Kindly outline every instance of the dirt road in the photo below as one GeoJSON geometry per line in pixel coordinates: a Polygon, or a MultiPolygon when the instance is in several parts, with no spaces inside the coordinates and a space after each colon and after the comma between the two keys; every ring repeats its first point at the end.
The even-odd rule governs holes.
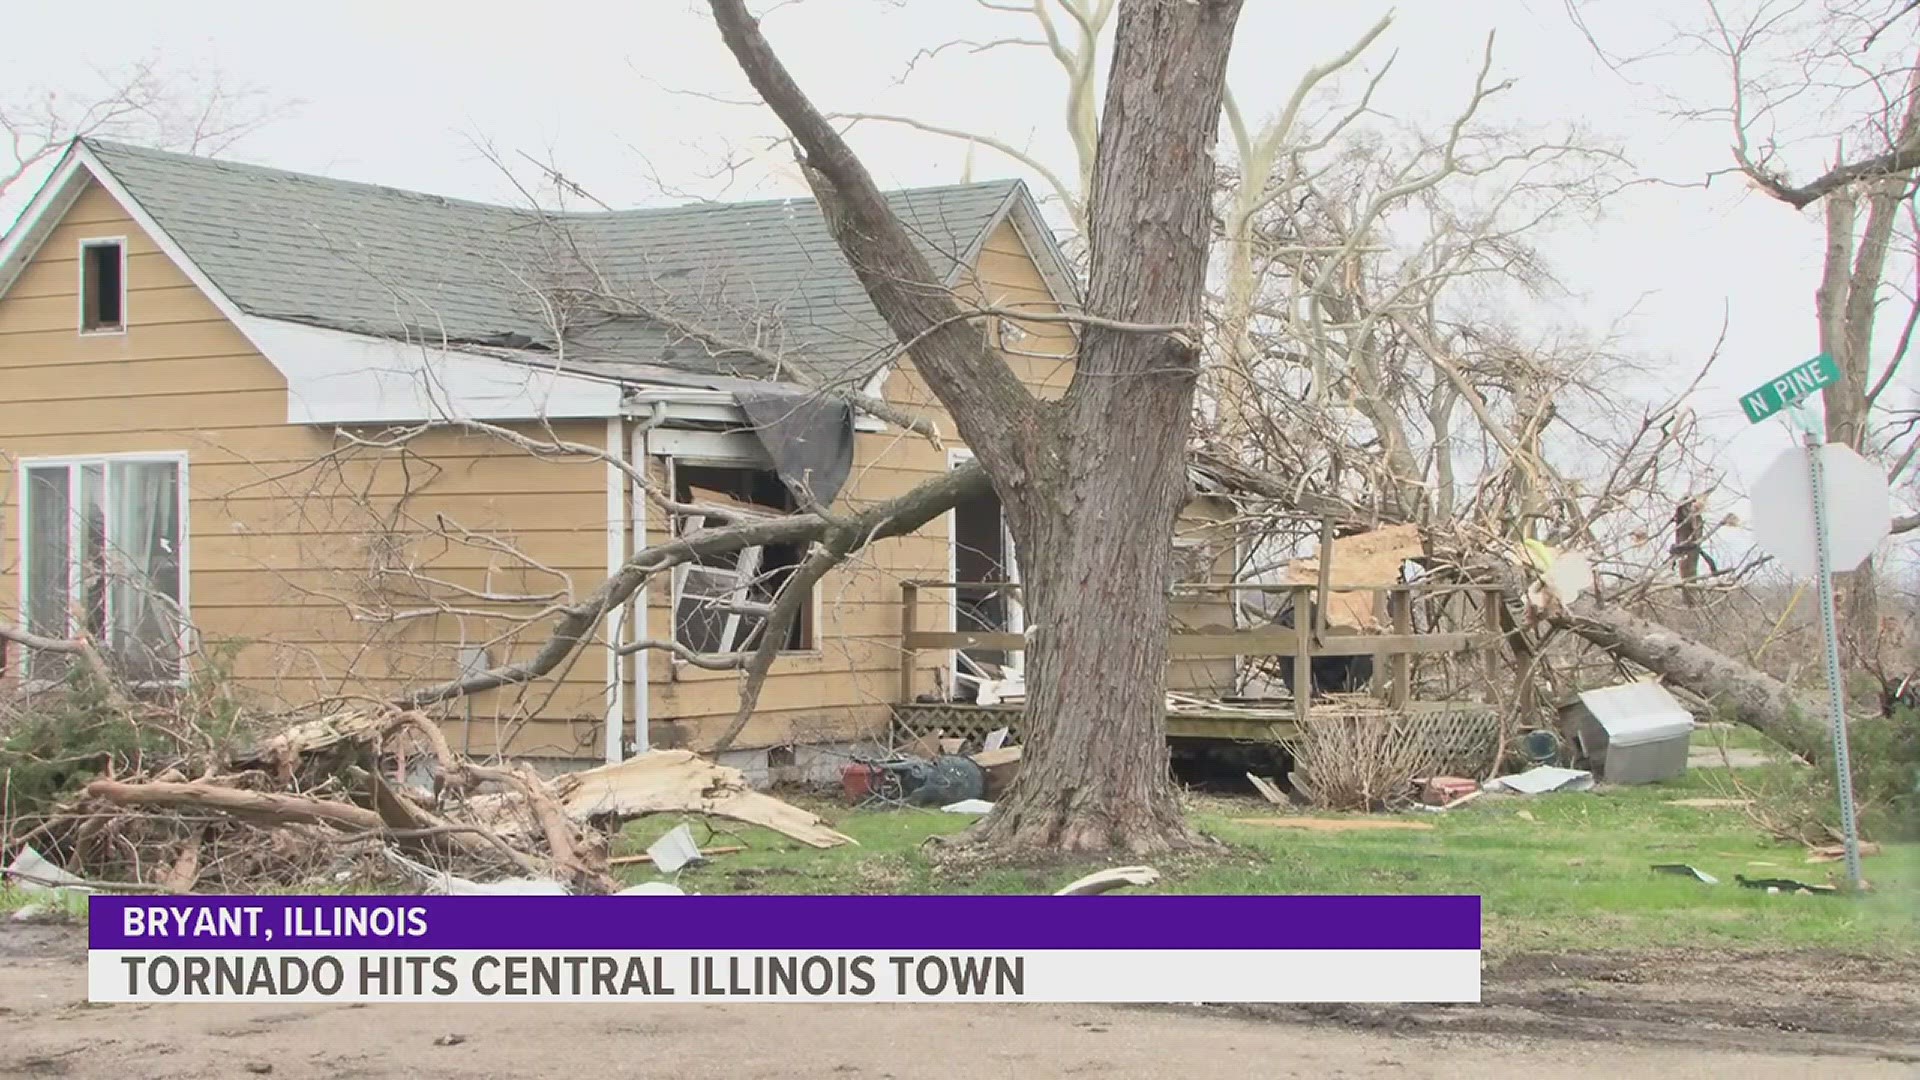
{"type": "Polygon", "coordinates": [[[0,925],[0,1076],[94,1078],[512,1078],[667,1077],[982,1080],[1005,1077],[1303,1077],[1365,1080],[1460,1076],[1550,1078],[1633,1074],[1766,1080],[1773,1077],[1904,1078],[1920,1073],[1920,965],[1811,954],[1768,957],[1521,957],[1489,970],[1482,1006],[1187,1009],[1027,1006],[200,1005],[89,1005],[84,1001],[83,939],[72,929],[0,925]]]}

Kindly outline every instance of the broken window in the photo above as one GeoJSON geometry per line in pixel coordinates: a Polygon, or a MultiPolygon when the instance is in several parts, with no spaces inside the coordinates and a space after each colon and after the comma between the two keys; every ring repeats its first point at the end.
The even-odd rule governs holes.
{"type": "Polygon", "coordinates": [[[124,329],[124,305],[125,291],[123,245],[119,240],[92,240],[81,243],[81,331],[86,332],[114,332],[124,329]]]}
{"type": "MultiPolygon", "coordinates": [[[[778,594],[806,555],[805,545],[796,543],[750,547],[710,556],[676,567],[674,578],[674,632],[675,642],[701,654],[729,654],[757,649],[778,594]]],[[[675,463],[673,469],[675,501],[778,516],[795,510],[793,495],[771,470],[675,463]]],[[[791,623],[781,629],[784,651],[803,651],[813,648],[813,596],[805,596],[791,623]]],[[[681,514],[674,523],[677,534],[728,524],[724,517],[681,514]]]]}

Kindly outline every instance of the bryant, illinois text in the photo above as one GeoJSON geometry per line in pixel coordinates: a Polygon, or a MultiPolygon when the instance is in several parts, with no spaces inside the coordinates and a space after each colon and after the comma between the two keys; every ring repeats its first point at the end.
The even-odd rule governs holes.
{"type": "Polygon", "coordinates": [[[278,928],[262,918],[263,906],[131,905],[122,912],[122,931],[129,938],[216,938],[272,941],[279,937],[297,939],[361,938],[419,938],[427,933],[426,912],[421,906],[361,905],[291,906],[282,910],[278,928]]]}

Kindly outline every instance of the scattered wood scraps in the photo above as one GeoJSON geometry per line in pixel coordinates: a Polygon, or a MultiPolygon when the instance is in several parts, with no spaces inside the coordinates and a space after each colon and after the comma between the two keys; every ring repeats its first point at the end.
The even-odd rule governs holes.
{"type": "MultiPolygon", "coordinates": [[[[609,865],[615,867],[653,862],[653,857],[649,852],[630,855],[613,857],[608,860],[609,865]]],[[[701,857],[739,853],[747,850],[745,845],[724,845],[700,849],[701,857]]]]}
{"type": "Polygon", "coordinates": [[[1237,824],[1262,827],[1336,832],[1343,831],[1399,830],[1428,831],[1437,828],[1432,823],[1384,818],[1362,818],[1271,817],[1267,818],[1238,818],[1230,819],[1237,824]]]}
{"type": "MultiPolygon", "coordinates": [[[[1845,844],[1835,844],[1812,848],[1805,859],[1809,863],[1823,863],[1839,861],[1845,859],[1845,844]]],[[[1879,843],[1871,841],[1860,841],[1859,846],[1859,854],[1863,857],[1878,855],[1881,850],[1879,843]]]]}
{"type": "Polygon", "coordinates": [[[689,812],[728,818],[768,828],[819,849],[858,842],[828,827],[818,816],[750,788],[742,771],[713,763],[683,749],[646,752],[619,763],[560,776],[548,785],[569,818],[578,823],[606,819],[618,821],[654,813],[689,812]]]}
{"type": "Polygon", "coordinates": [[[1282,806],[1289,805],[1289,801],[1283,792],[1271,781],[1249,772],[1245,775],[1254,787],[1269,803],[1282,806]]]}

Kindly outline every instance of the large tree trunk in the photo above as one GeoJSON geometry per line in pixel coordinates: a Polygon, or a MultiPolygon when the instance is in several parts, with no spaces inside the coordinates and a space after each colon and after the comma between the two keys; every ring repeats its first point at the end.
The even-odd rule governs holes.
{"type": "Polygon", "coordinates": [[[1242,0],[1122,0],[1090,198],[1090,266],[1087,308],[1073,382],[1059,403],[1036,401],[982,338],[950,291],[940,287],[857,156],[795,83],[740,0],[708,0],[723,37],[755,88],[780,117],[804,153],[803,167],[836,240],[876,305],[983,464],[1005,506],[1025,576],[1031,633],[1027,750],[1019,778],[974,837],[999,849],[1158,851],[1193,843],[1167,773],[1163,699],[1174,520],[1187,494],[1185,452],[1199,356],[1213,164],[1227,59],[1242,0]]]}
{"type": "MultiPolygon", "coordinates": [[[[1077,374],[1045,443],[1051,460],[1006,493],[1032,621],[1027,748],[1019,778],[978,838],[997,847],[1150,852],[1194,841],[1174,798],[1165,743],[1165,686],[1173,530],[1187,497],[1186,450],[1198,364],[1196,340],[1089,325],[1082,337],[1077,374]]],[[[1090,206],[1091,256],[1088,309],[1103,318],[1138,324],[1200,325],[1209,238],[1212,156],[1239,0],[1199,3],[1135,0],[1121,7],[1090,206]]]]}
{"type": "Polygon", "coordinates": [[[1172,547],[1168,487],[1184,488],[1184,477],[1134,475],[1104,469],[1060,499],[1059,505],[1077,507],[1076,520],[1045,512],[1016,539],[1030,626],[1027,674],[1026,742],[1016,782],[977,832],[996,849],[1125,850],[1142,854],[1193,842],[1172,790],[1165,736],[1164,695],[1172,547]],[[1088,525],[1107,523],[1097,544],[1085,538],[1088,525]]]}

